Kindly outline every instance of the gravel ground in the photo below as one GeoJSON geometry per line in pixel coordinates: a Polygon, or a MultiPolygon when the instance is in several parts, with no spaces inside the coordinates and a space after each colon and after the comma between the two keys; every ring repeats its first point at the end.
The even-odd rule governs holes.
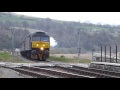
{"type": "Polygon", "coordinates": [[[20,74],[18,72],[8,69],[4,68],[0,68],[0,78],[32,78],[32,77],[20,74]]]}

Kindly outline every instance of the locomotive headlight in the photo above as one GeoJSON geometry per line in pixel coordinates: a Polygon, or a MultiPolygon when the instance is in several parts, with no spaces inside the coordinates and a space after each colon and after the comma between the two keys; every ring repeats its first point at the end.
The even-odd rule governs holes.
{"type": "Polygon", "coordinates": [[[36,44],[36,46],[39,46],[39,44],[36,44]]]}
{"type": "Polygon", "coordinates": [[[45,46],[44,43],[43,46],[45,46]]]}
{"type": "Polygon", "coordinates": [[[44,50],[43,46],[42,48],[41,46],[41,50],[44,50]]]}

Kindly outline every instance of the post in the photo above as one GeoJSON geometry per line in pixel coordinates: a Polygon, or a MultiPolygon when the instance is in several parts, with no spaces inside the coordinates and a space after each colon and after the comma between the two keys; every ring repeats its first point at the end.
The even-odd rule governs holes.
{"type": "Polygon", "coordinates": [[[95,49],[92,49],[92,62],[93,60],[93,56],[95,49]]]}
{"type": "Polygon", "coordinates": [[[116,46],[116,64],[117,62],[117,44],[116,46]]]}
{"type": "Polygon", "coordinates": [[[105,63],[106,61],[106,45],[105,47],[105,63]]]}
{"type": "Polygon", "coordinates": [[[112,62],[111,59],[111,45],[110,48],[110,62],[112,62]]]}
{"type": "Polygon", "coordinates": [[[12,38],[12,59],[15,59],[13,58],[14,56],[14,28],[11,28],[12,38]]]}
{"type": "Polygon", "coordinates": [[[81,51],[80,48],[81,50],[80,45],[80,31],[78,31],[78,61],[80,58],[80,53],[81,51]]]}
{"type": "Polygon", "coordinates": [[[14,46],[14,38],[15,40],[14,35],[14,30],[13,32],[13,58],[14,56],[14,49],[15,51],[14,46]]]}
{"type": "Polygon", "coordinates": [[[101,63],[102,61],[102,45],[101,47],[101,63]]]}

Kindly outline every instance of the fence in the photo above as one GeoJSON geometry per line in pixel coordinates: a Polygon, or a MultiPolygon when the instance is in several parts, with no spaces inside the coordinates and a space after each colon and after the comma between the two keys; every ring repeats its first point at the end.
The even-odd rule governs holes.
{"type": "Polygon", "coordinates": [[[94,51],[93,57],[93,61],[102,62],[107,62],[116,63],[120,63],[120,46],[118,45],[112,45],[108,46],[101,46],[100,48],[100,52],[96,53],[94,51]]]}

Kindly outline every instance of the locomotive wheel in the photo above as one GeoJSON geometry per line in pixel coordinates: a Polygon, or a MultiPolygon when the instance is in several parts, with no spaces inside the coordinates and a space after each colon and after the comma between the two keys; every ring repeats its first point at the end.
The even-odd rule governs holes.
{"type": "Polygon", "coordinates": [[[41,57],[40,59],[38,54],[37,56],[37,60],[41,60],[41,57]]]}
{"type": "Polygon", "coordinates": [[[46,61],[46,56],[44,54],[42,57],[42,61],[46,61]]]}
{"type": "Polygon", "coordinates": [[[28,51],[27,56],[29,59],[31,56],[31,55],[28,51]]]}

